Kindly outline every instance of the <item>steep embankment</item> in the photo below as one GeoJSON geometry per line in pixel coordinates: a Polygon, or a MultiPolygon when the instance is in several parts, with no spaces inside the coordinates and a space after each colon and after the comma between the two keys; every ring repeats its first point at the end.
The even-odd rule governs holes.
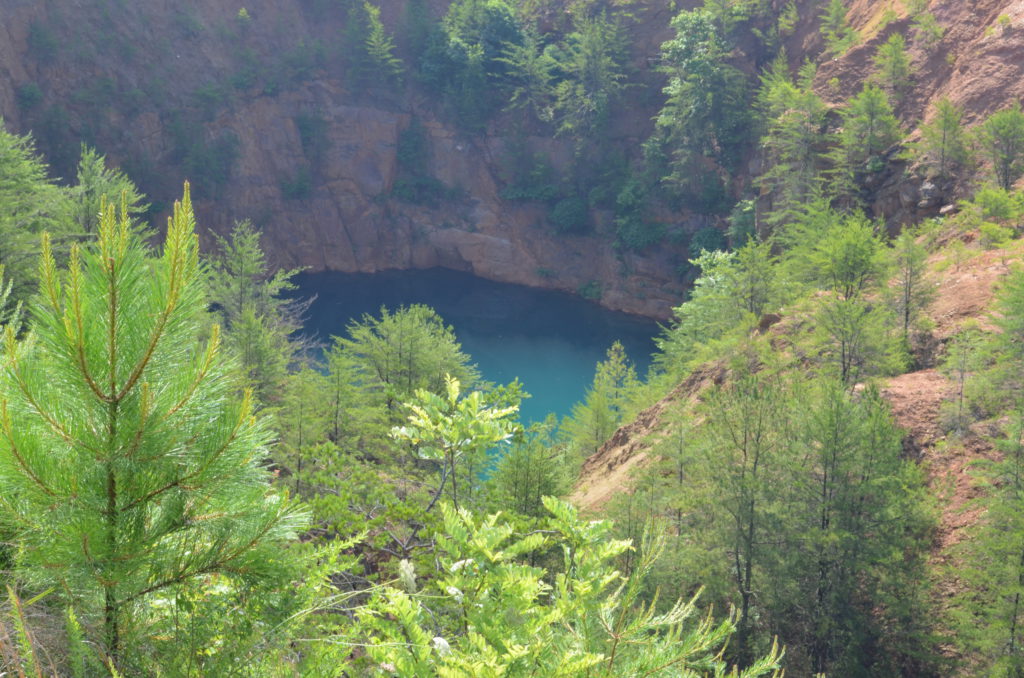
{"type": "MultiPolygon", "coordinates": [[[[546,127],[498,114],[483,134],[470,134],[453,124],[436,99],[409,77],[400,85],[371,87],[355,81],[338,49],[346,30],[347,14],[341,4],[315,0],[256,0],[244,6],[220,1],[188,6],[170,2],[118,3],[102,0],[68,3],[0,0],[0,114],[14,132],[33,131],[60,175],[70,174],[80,139],[93,144],[125,168],[160,207],[175,197],[185,177],[196,181],[200,223],[223,233],[235,219],[251,218],[265,233],[264,244],[276,265],[352,271],[445,266],[496,280],[573,291],[600,291],[601,304],[665,319],[684,291],[679,270],[689,256],[684,245],[670,241],[638,254],[613,247],[615,225],[610,212],[595,210],[593,236],[555,236],[549,228],[545,206],[503,199],[509,155],[524,148],[547,155],[557,176],[564,176],[573,158],[572,141],[554,138],[546,127]],[[414,119],[422,122],[427,150],[417,171],[450,189],[434,206],[414,205],[393,198],[401,174],[398,138],[414,119]]],[[[911,40],[915,86],[898,111],[909,130],[929,109],[929,103],[944,95],[963,105],[970,123],[1024,92],[1024,64],[1018,59],[1024,40],[1021,2],[937,0],[929,7],[946,33],[931,49],[911,40]]],[[[630,30],[632,81],[628,105],[619,108],[603,143],[637,151],[660,105],[663,77],[654,70],[661,42],[672,36],[669,21],[680,3],[646,0],[633,5],[630,30]]],[[[823,58],[816,80],[819,92],[836,106],[855,92],[871,71],[874,51],[893,29],[913,33],[912,19],[900,3],[854,0],[848,16],[863,40],[840,58],[823,58]]],[[[873,179],[871,209],[894,224],[930,214],[957,195],[957,187],[931,183],[907,174],[905,163],[896,159],[873,179]]],[[[797,26],[784,45],[793,65],[819,57],[823,46],[818,31],[819,3],[800,0],[797,26]]],[[[683,235],[721,220],[681,210],[657,215],[683,235]]],[[[390,32],[411,35],[408,3],[381,3],[383,22],[390,32]]],[[[731,57],[753,76],[755,64],[766,58],[755,45],[741,41],[731,57]]],[[[748,186],[761,165],[754,153],[735,186],[748,186]]],[[[435,19],[444,12],[448,0],[425,3],[435,19]]],[[[554,3],[544,24],[565,23],[554,3]]],[[[399,56],[412,61],[408,41],[399,40],[399,56]]]]}
{"type": "MultiPolygon", "coordinates": [[[[986,0],[968,4],[949,0],[930,2],[929,8],[945,31],[941,42],[927,50],[911,41],[910,53],[914,66],[913,89],[897,111],[907,130],[929,114],[932,103],[946,96],[964,108],[966,124],[973,125],[1024,94],[1024,1],[986,0]]],[[[962,449],[949,450],[939,430],[939,404],[949,396],[950,383],[932,367],[888,380],[884,388],[900,425],[908,430],[907,446],[926,462],[936,493],[950,493],[951,501],[944,502],[940,541],[944,546],[957,541],[957,530],[972,521],[962,510],[964,499],[973,492],[966,471],[972,460],[991,451],[978,435],[969,435],[962,449]]],[[[935,329],[926,340],[932,366],[946,341],[970,318],[984,324],[994,289],[1009,263],[1020,259],[1020,250],[984,252],[954,264],[942,261],[946,255],[933,255],[930,262],[937,295],[928,312],[935,329]]],[[[643,467],[663,425],[660,416],[672,402],[695,397],[709,382],[699,373],[621,430],[585,463],[572,498],[581,506],[597,510],[618,492],[628,491],[632,471],[643,467]]],[[[873,71],[872,56],[892,31],[913,32],[912,21],[900,4],[858,0],[850,6],[849,19],[863,41],[838,58],[821,58],[814,88],[835,106],[857,92],[873,71]],[[885,12],[894,11],[888,26],[880,25],[885,12]]],[[[938,186],[913,174],[905,161],[895,159],[875,181],[871,207],[875,215],[888,217],[892,229],[929,213],[962,194],[963,187],[952,183],[938,186]]],[[[819,53],[822,47],[811,12],[801,12],[801,25],[786,47],[793,63],[798,65],[803,55],[819,53]]]]}
{"type": "MultiPolygon", "coordinates": [[[[664,318],[683,293],[678,267],[686,258],[684,246],[666,246],[640,254],[614,249],[611,214],[595,213],[596,233],[591,236],[556,236],[545,223],[545,208],[502,199],[503,162],[509,151],[523,144],[548,155],[559,174],[572,159],[571,143],[551,138],[550,130],[514,129],[508,120],[495,120],[486,134],[469,135],[450,123],[438,105],[413,84],[371,88],[353,83],[336,51],[347,21],[341,4],[307,0],[252,0],[241,18],[238,3],[214,2],[184,5],[163,0],[141,3],[84,2],[68,3],[0,0],[0,114],[13,132],[33,131],[60,174],[69,174],[83,138],[120,163],[159,205],[173,199],[186,177],[197,183],[199,223],[223,233],[234,220],[249,218],[264,231],[264,246],[276,265],[366,273],[391,268],[450,267],[495,280],[573,291],[586,287],[607,307],[664,318]],[[399,174],[398,139],[414,117],[422,123],[428,148],[419,171],[451,189],[436,206],[410,205],[391,196],[399,174]]],[[[638,10],[633,65],[640,78],[657,81],[647,62],[668,35],[669,3],[652,2],[638,10]]],[[[648,132],[657,101],[634,107],[612,126],[613,140],[636,146],[648,132]]],[[[406,22],[405,3],[381,3],[385,25],[392,30],[406,22]]],[[[709,223],[704,217],[672,216],[689,232],[709,223]]],[[[438,0],[430,9],[439,16],[448,3],[438,0]]]]}
{"type": "MultiPolygon", "coordinates": [[[[818,64],[814,87],[829,105],[839,107],[854,96],[875,71],[874,57],[878,49],[895,31],[907,37],[907,50],[913,69],[910,91],[894,107],[910,142],[918,139],[918,124],[931,119],[934,103],[946,97],[964,110],[964,123],[973,126],[1011,101],[1024,98],[1024,2],[1017,0],[979,0],[973,3],[956,0],[931,0],[926,6],[944,33],[934,46],[919,38],[919,31],[904,2],[883,2],[876,0],[854,0],[847,2],[849,23],[859,34],[859,42],[840,56],[822,55],[824,44],[818,30],[820,3],[804,2],[800,3],[800,21],[794,34],[784,43],[792,68],[797,68],[809,57],[818,64]]],[[[903,223],[934,215],[939,208],[964,195],[969,178],[963,178],[960,182],[929,180],[915,174],[909,162],[893,155],[885,169],[869,179],[868,209],[873,215],[885,217],[894,232],[903,223]]]]}

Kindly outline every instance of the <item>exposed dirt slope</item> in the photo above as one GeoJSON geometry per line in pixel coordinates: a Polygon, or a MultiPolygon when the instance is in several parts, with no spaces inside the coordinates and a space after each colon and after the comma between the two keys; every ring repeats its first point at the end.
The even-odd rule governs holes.
{"type": "Polygon", "coordinates": [[[712,385],[721,383],[727,374],[723,366],[713,364],[697,370],[663,399],[643,411],[630,423],[622,427],[594,454],[585,461],[578,481],[569,499],[586,511],[598,511],[618,494],[630,491],[634,472],[645,467],[649,460],[649,452],[660,440],[664,414],[679,403],[695,401],[704,390],[712,385]]]}
{"type": "MultiPolygon", "coordinates": [[[[943,349],[942,345],[970,321],[990,330],[989,309],[1000,279],[1024,256],[1024,240],[1009,249],[985,251],[969,249],[956,256],[947,250],[929,257],[930,278],[935,286],[935,299],[926,313],[933,328],[921,343],[932,348],[926,357],[933,363],[943,349]]],[[[725,375],[720,366],[712,365],[697,371],[662,400],[644,412],[633,422],[622,428],[594,455],[586,461],[573,497],[578,504],[589,509],[598,509],[618,492],[630,491],[630,472],[645,465],[648,453],[657,443],[661,415],[674,403],[694,398],[709,385],[721,382],[725,375]]],[[[943,478],[950,469],[961,470],[971,462],[969,458],[950,458],[936,451],[936,444],[945,439],[940,426],[939,406],[952,392],[950,382],[933,367],[889,379],[884,384],[884,394],[891,401],[897,422],[907,431],[905,446],[909,454],[924,461],[935,479],[943,478]]],[[[806,331],[805,324],[783,317],[770,331],[786,342],[785,333],[806,331]]],[[[968,452],[987,449],[981,442],[971,442],[968,452]]]]}
{"type": "MultiPolygon", "coordinates": [[[[1024,0],[930,0],[928,8],[944,31],[941,41],[929,48],[919,39],[905,5],[900,1],[854,0],[850,4],[848,18],[852,27],[859,31],[862,41],[842,56],[823,60],[816,78],[817,88],[834,103],[840,103],[858,91],[863,83],[874,71],[872,60],[877,48],[895,31],[907,36],[908,50],[914,67],[913,89],[898,109],[910,127],[929,115],[929,104],[945,96],[965,109],[965,122],[972,124],[1024,95],[1024,0]],[[883,19],[888,12],[894,20],[883,26],[883,19]]],[[[803,47],[813,50],[813,41],[803,47]]]]}

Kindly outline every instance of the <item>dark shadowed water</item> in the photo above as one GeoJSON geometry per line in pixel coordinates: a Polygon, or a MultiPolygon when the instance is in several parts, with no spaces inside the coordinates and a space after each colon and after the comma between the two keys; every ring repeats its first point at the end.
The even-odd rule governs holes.
{"type": "Polygon", "coordinates": [[[621,341],[641,377],[646,373],[654,347],[653,338],[659,328],[655,322],[627,314],[608,311],[595,304],[567,294],[489,281],[443,268],[418,271],[393,271],[371,274],[316,273],[297,276],[300,297],[317,296],[308,313],[306,328],[326,344],[332,335],[344,335],[347,324],[367,313],[376,315],[382,305],[394,310],[401,305],[425,304],[434,308],[455,330],[464,351],[471,355],[485,379],[497,383],[507,383],[518,377],[532,397],[522,402],[522,422],[542,420],[550,411],[562,416],[569,413],[573,404],[582,399],[593,378],[595,366],[615,340],[621,341]]]}

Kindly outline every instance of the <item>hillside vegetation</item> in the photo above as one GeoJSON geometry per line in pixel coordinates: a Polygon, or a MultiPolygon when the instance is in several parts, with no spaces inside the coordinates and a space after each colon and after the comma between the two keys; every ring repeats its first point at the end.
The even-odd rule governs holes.
{"type": "MultiPolygon", "coordinates": [[[[93,127],[82,126],[89,97],[63,112],[61,77],[81,55],[133,48],[121,31],[69,45],[57,39],[78,10],[47,6],[17,13],[41,81],[18,85],[19,115],[67,182],[53,179],[31,136],[0,130],[0,325],[0,561],[8,600],[0,611],[0,671],[25,676],[782,676],[1016,676],[1024,673],[1023,399],[1024,248],[1024,113],[1012,90],[992,91],[1021,60],[990,73],[984,99],[951,46],[984,61],[1015,49],[1020,18],[980,2],[972,14],[942,3],[711,1],[682,8],[636,2],[459,0],[442,6],[405,2],[402,16],[372,2],[302,2],[293,16],[271,5],[199,11],[102,3],[102,23],[160,15],[196,50],[182,50],[186,64],[220,61],[194,93],[141,91],[133,113],[110,86],[96,84],[93,127]],[[373,108],[391,111],[391,152],[343,154],[347,168],[378,187],[371,226],[389,225],[384,251],[404,238],[497,257],[512,271],[538,264],[522,243],[539,237],[556,267],[539,278],[571,281],[604,301],[641,291],[661,274],[626,269],[669,262],[677,295],[649,375],[639,375],[615,343],[571,416],[524,427],[517,421],[522,385],[486,383],[444,319],[425,305],[387,309],[355,320],[325,347],[302,335],[303,302],[289,298],[299,260],[276,249],[308,232],[276,219],[353,191],[334,174],[337,127],[373,108]],[[276,215],[198,232],[192,192],[229,222],[247,200],[267,198],[244,172],[265,128],[228,125],[285,99],[295,104],[292,171],[271,181],[276,215]],[[160,161],[116,168],[90,144],[105,145],[105,119],[133,125],[156,120],[160,161]],[[483,194],[444,179],[481,170],[474,158],[449,175],[439,170],[464,142],[496,171],[483,194]],[[307,94],[336,87],[338,77],[361,103],[348,109],[308,107],[307,94]],[[305,36],[296,49],[271,56],[250,45],[266,35],[305,36]],[[517,236],[479,214],[506,209],[531,221],[517,236]],[[448,215],[456,221],[412,237],[402,224],[448,215]],[[184,170],[196,179],[169,205],[164,190],[184,170]],[[610,277],[585,256],[596,251],[616,262],[610,277]],[[430,101],[396,114],[407,96],[430,101]],[[230,58],[203,36],[215,29],[230,58]],[[502,155],[478,154],[499,136],[502,155]],[[147,222],[169,212],[166,229],[147,222]]],[[[168,37],[164,63],[148,73],[170,79],[180,55],[168,37]]],[[[314,242],[342,248],[361,240],[354,225],[343,247],[320,225],[314,242]]],[[[311,209],[309,225],[333,215],[311,209]]]]}

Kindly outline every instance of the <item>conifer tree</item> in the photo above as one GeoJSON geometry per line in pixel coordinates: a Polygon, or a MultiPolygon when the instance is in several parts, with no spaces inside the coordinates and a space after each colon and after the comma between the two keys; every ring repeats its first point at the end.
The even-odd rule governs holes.
{"type": "Polygon", "coordinates": [[[36,153],[34,142],[30,136],[18,136],[6,132],[0,118],[0,260],[12,285],[11,300],[25,301],[34,289],[36,280],[35,260],[38,253],[38,234],[44,230],[48,230],[59,245],[62,236],[70,231],[68,218],[69,206],[65,194],[48,178],[46,166],[36,153]]]}
{"type": "Polygon", "coordinates": [[[310,464],[311,451],[325,440],[329,423],[328,403],[322,396],[325,390],[326,377],[308,365],[303,365],[298,371],[290,375],[285,384],[281,408],[275,413],[281,434],[275,455],[278,462],[287,465],[292,474],[292,485],[296,496],[303,491],[301,474],[304,466],[310,464]]]}
{"type": "Polygon", "coordinates": [[[289,570],[284,545],[305,522],[292,503],[270,488],[265,462],[269,435],[265,420],[254,417],[251,393],[239,398],[215,328],[205,346],[197,344],[206,308],[188,187],[175,207],[161,256],[151,257],[132,229],[126,208],[103,210],[97,244],[72,248],[67,271],[58,271],[48,237],[43,240],[40,299],[32,306],[33,333],[22,342],[6,329],[0,405],[0,504],[7,521],[15,526],[18,546],[16,572],[29,587],[53,587],[80,611],[83,626],[109,666],[127,675],[150,674],[144,647],[159,641],[176,651],[175,620],[189,616],[188,607],[178,607],[218,576],[229,589],[271,581],[289,570]]]}
{"type": "Polygon", "coordinates": [[[385,431],[384,421],[386,416],[383,389],[379,382],[367,379],[366,373],[354,359],[345,352],[343,341],[335,336],[334,342],[325,354],[327,371],[324,393],[326,397],[328,438],[337,446],[373,456],[377,451],[372,441],[379,443],[377,433],[385,431]]]}
{"type": "Polygon", "coordinates": [[[706,10],[682,11],[671,22],[676,37],[662,44],[662,67],[670,76],[664,91],[666,102],[656,119],[658,133],[668,145],[674,167],[667,181],[684,187],[693,182],[694,166],[702,155],[709,155],[724,166],[731,167],[737,158],[739,149],[747,137],[750,119],[746,111],[749,97],[746,80],[742,73],[726,61],[727,49],[715,27],[713,17],[706,10]]]}
{"type": "Polygon", "coordinates": [[[860,93],[851,99],[842,113],[843,125],[840,135],[840,143],[832,153],[833,162],[831,190],[834,195],[848,199],[856,195],[855,174],[865,171],[878,171],[885,165],[880,155],[899,139],[901,134],[899,123],[884,92],[875,85],[866,84],[860,93]]]}
{"type": "Polygon", "coordinates": [[[915,30],[915,37],[923,43],[927,49],[932,49],[942,40],[945,30],[938,22],[934,14],[930,11],[910,9],[914,18],[912,23],[915,30]]]}
{"type": "Polygon", "coordinates": [[[992,164],[993,172],[1000,187],[1006,190],[1010,190],[1015,181],[1024,173],[1024,115],[1019,102],[1014,102],[1010,107],[993,114],[979,127],[978,136],[981,146],[992,164]]]}
{"type": "Polygon", "coordinates": [[[877,78],[890,93],[893,100],[898,103],[902,101],[910,86],[912,69],[906,50],[905,40],[901,34],[895,32],[878,49],[874,58],[877,78]]]}
{"type": "Polygon", "coordinates": [[[978,465],[979,482],[987,493],[982,502],[985,510],[970,539],[963,542],[968,566],[962,574],[970,586],[960,598],[954,616],[958,620],[957,637],[962,646],[979,659],[986,676],[1018,676],[1024,673],[1024,409],[1019,401],[1009,413],[1007,425],[994,443],[1001,456],[999,460],[982,460],[978,465]]]}
{"type": "Polygon", "coordinates": [[[290,279],[298,273],[298,269],[271,272],[260,244],[260,234],[248,220],[236,223],[229,237],[215,236],[219,250],[210,257],[209,299],[225,329],[225,344],[237,354],[244,375],[262,404],[274,403],[280,398],[289,364],[298,348],[291,336],[301,325],[301,316],[307,304],[283,299],[282,294],[295,288],[290,279]]]}
{"type": "Polygon", "coordinates": [[[695,281],[689,300],[674,309],[675,323],[664,335],[656,340],[660,353],[655,356],[655,365],[672,374],[678,374],[681,367],[694,359],[698,347],[713,342],[737,327],[746,326],[759,320],[761,315],[778,302],[782,287],[779,283],[775,262],[768,243],[749,242],[737,252],[705,252],[691,263],[701,268],[702,275],[695,281]]]}
{"type": "Polygon", "coordinates": [[[626,39],[621,26],[617,21],[603,14],[593,17],[581,15],[574,18],[574,31],[567,36],[561,63],[567,77],[556,87],[556,111],[559,133],[578,139],[592,138],[603,130],[613,106],[626,90],[626,39]]]}
{"type": "Polygon", "coordinates": [[[949,343],[944,361],[941,366],[941,372],[953,381],[955,390],[952,403],[945,403],[944,422],[945,427],[959,434],[963,434],[969,422],[968,409],[968,388],[972,375],[979,366],[981,342],[978,327],[967,326],[956,334],[949,343]]]}
{"type": "Polygon", "coordinates": [[[939,177],[947,177],[952,167],[963,166],[970,161],[970,152],[962,122],[964,112],[947,98],[942,98],[935,106],[931,120],[921,126],[921,139],[916,148],[918,157],[939,177]]]}
{"type": "Polygon", "coordinates": [[[847,10],[842,0],[830,0],[820,16],[821,20],[820,32],[826,43],[827,50],[834,53],[841,54],[856,42],[858,33],[849,26],[847,19],[847,10]]]}
{"type": "Polygon", "coordinates": [[[820,184],[820,173],[823,156],[821,149],[826,136],[824,130],[826,107],[823,100],[814,92],[812,85],[814,70],[811,64],[802,68],[798,82],[793,82],[788,73],[788,64],[781,58],[763,79],[759,99],[760,106],[765,117],[765,133],[762,141],[770,166],[759,181],[772,190],[773,209],[769,219],[775,221],[786,219],[792,211],[810,199],[820,184]]]}
{"type": "Polygon", "coordinates": [[[572,464],[567,463],[565,446],[557,444],[552,435],[556,425],[554,413],[545,421],[531,425],[524,435],[513,440],[497,462],[491,480],[493,487],[492,496],[495,505],[522,516],[539,517],[544,513],[542,498],[546,496],[560,496],[569,489],[572,464]]]}
{"type": "Polygon", "coordinates": [[[83,143],[76,173],[76,185],[68,189],[74,225],[83,234],[95,234],[98,228],[101,205],[104,201],[109,204],[117,204],[124,200],[127,204],[129,215],[136,216],[143,213],[150,207],[143,203],[144,197],[130,179],[119,169],[106,167],[106,159],[94,149],[83,143]]]}
{"type": "Polygon", "coordinates": [[[542,38],[536,30],[527,29],[523,31],[522,43],[508,43],[505,48],[505,55],[499,59],[508,69],[507,77],[511,84],[511,90],[507,105],[510,110],[524,108],[530,110],[537,119],[546,122],[551,122],[554,116],[555,72],[559,64],[542,42],[542,38]]]}
{"type": "MultiPolygon", "coordinates": [[[[348,337],[340,339],[343,352],[354,362],[362,366],[367,384],[373,382],[381,387],[388,410],[397,415],[400,403],[412,398],[417,389],[425,389],[435,393],[445,393],[446,375],[450,375],[467,388],[472,388],[479,377],[477,370],[462,350],[453,330],[434,310],[426,306],[416,304],[393,311],[382,307],[379,318],[365,313],[360,321],[352,322],[348,327],[348,337]]],[[[393,423],[401,421],[402,417],[398,416],[393,423]]]]}
{"type": "Polygon", "coordinates": [[[897,646],[920,627],[917,590],[923,586],[921,578],[927,531],[932,523],[922,497],[921,471],[902,457],[901,433],[894,425],[888,406],[874,387],[855,394],[839,381],[825,380],[803,390],[794,437],[807,478],[791,485],[792,501],[788,508],[790,516],[797,518],[795,548],[784,554],[783,566],[796,587],[785,598],[807,602],[781,625],[807,649],[812,671],[838,675],[895,675],[895,670],[882,668],[894,658],[882,652],[870,657],[862,649],[879,643],[897,646]]]}
{"type": "Polygon", "coordinates": [[[765,561],[771,558],[764,544],[773,530],[774,490],[787,482],[785,474],[787,398],[784,388],[773,375],[746,374],[738,376],[733,383],[715,390],[707,399],[701,412],[706,417],[696,477],[690,480],[700,494],[696,501],[711,506],[709,520],[714,522],[712,543],[723,550],[720,555],[729,559],[727,566],[738,611],[735,657],[742,666],[752,659],[753,622],[765,561]]]}
{"type": "Polygon", "coordinates": [[[895,292],[896,308],[905,343],[907,341],[912,325],[934,297],[934,289],[927,284],[925,278],[927,251],[916,239],[912,232],[905,231],[893,242],[893,252],[896,275],[895,280],[897,286],[895,292]]]}
{"type": "Polygon", "coordinates": [[[386,32],[380,17],[380,8],[369,2],[364,2],[363,6],[366,16],[368,31],[365,38],[365,47],[368,58],[380,75],[387,80],[400,80],[403,72],[403,63],[395,54],[395,45],[393,39],[386,32]]]}
{"type": "MultiPolygon", "coordinates": [[[[991,441],[999,454],[993,459],[981,459],[977,464],[978,485],[985,491],[978,503],[983,510],[969,540],[964,540],[961,552],[968,566],[962,574],[970,586],[960,597],[954,610],[958,638],[964,649],[980,659],[979,675],[1016,676],[1024,672],[1024,377],[1024,270],[1015,267],[1004,279],[995,299],[992,322],[1000,330],[988,340],[987,351],[979,351],[979,338],[976,327],[965,330],[951,348],[946,370],[957,386],[954,412],[960,412],[965,382],[984,382],[984,396],[968,400],[972,407],[985,406],[996,418],[998,431],[991,441]],[[988,373],[975,378],[970,375],[980,364],[979,354],[987,359],[988,373]]],[[[966,423],[966,413],[954,421],[962,429],[966,423]]]]}
{"type": "Polygon", "coordinates": [[[585,457],[596,452],[605,441],[614,433],[625,417],[625,409],[638,385],[635,369],[628,359],[621,343],[616,342],[607,351],[606,360],[597,364],[594,379],[582,403],[574,405],[571,416],[562,422],[562,432],[569,439],[574,450],[585,457]]]}

